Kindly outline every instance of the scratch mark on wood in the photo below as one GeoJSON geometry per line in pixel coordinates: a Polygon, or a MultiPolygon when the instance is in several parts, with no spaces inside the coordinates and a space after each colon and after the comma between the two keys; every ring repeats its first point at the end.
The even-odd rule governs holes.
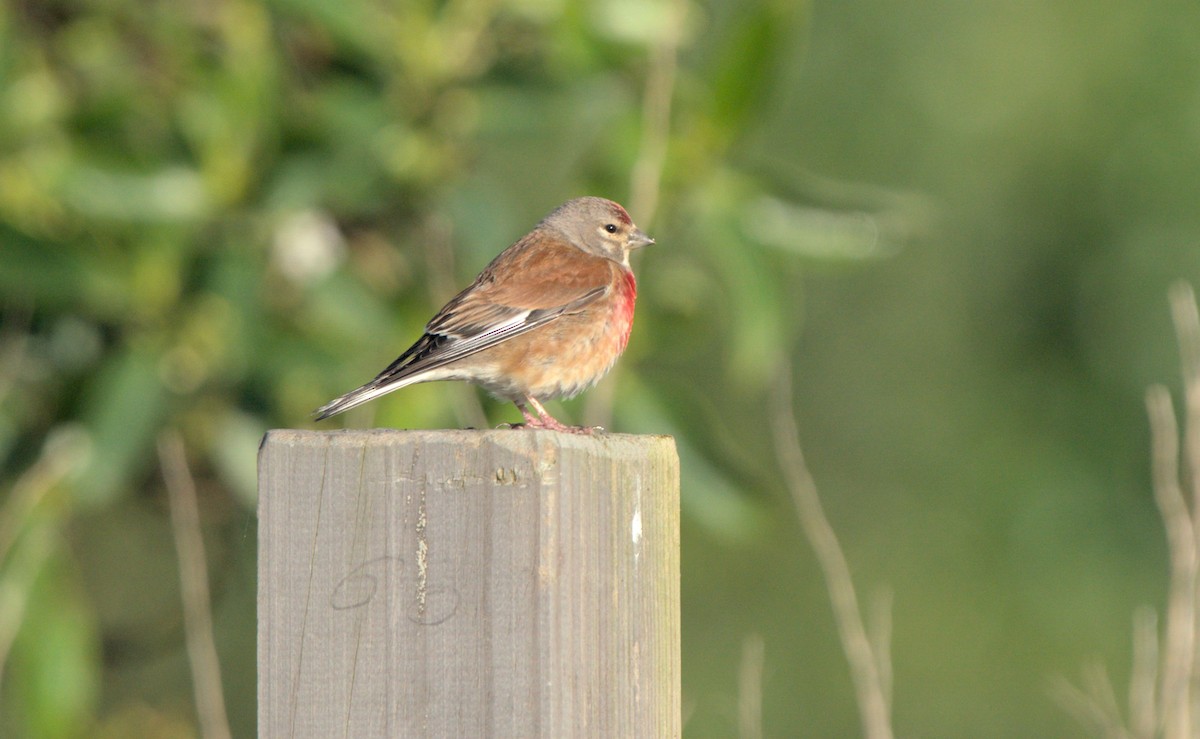
{"type": "Polygon", "coordinates": [[[427,518],[426,499],[426,486],[421,486],[418,508],[418,516],[416,524],[417,550],[416,554],[417,572],[416,592],[417,610],[417,620],[424,623],[428,590],[428,543],[426,537],[427,518]]]}

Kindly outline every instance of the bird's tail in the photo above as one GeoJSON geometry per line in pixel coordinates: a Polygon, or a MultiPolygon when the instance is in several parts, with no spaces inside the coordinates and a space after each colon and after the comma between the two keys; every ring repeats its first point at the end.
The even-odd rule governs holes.
{"type": "Polygon", "coordinates": [[[419,381],[420,378],[411,376],[402,378],[386,378],[382,376],[335,399],[315,410],[314,415],[316,421],[320,421],[353,408],[388,393],[419,381]]]}
{"type": "Polygon", "coordinates": [[[436,347],[437,338],[427,333],[368,383],[333,400],[314,411],[314,420],[320,421],[358,406],[373,399],[406,386],[430,379],[414,365],[420,354],[436,347]]]}

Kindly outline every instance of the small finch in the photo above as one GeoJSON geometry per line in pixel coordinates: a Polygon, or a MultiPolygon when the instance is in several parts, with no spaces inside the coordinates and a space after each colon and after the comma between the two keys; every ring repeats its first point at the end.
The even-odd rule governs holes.
{"type": "Polygon", "coordinates": [[[449,301],[428,323],[422,336],[373,380],[315,410],[318,421],[408,385],[437,380],[460,380],[477,384],[496,397],[516,403],[528,427],[588,434],[592,429],[566,426],[551,416],[542,405],[543,400],[573,396],[593,385],[609,370],[626,347],[631,332],[637,284],[629,264],[629,251],[655,242],[635,226],[623,206],[599,197],[585,197],[567,201],[494,259],[469,286],[449,301]]]}

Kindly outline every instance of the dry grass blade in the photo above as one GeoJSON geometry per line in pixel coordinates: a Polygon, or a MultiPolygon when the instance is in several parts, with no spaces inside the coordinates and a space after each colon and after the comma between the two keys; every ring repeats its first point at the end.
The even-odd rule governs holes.
{"type": "MultiPolygon", "coordinates": [[[[671,115],[678,65],[679,48],[683,38],[687,7],[683,0],[669,0],[669,21],[657,43],[650,50],[649,64],[644,89],[641,136],[630,179],[629,209],[638,224],[652,233],[657,211],[671,130],[671,115]]],[[[588,393],[584,402],[583,416],[586,424],[611,428],[617,385],[621,364],[615,370],[588,393]]]]}
{"type": "Polygon", "coordinates": [[[1159,661],[1157,627],[1157,615],[1153,608],[1143,607],[1135,611],[1133,625],[1133,661],[1129,692],[1131,734],[1137,739],[1153,739],[1157,726],[1157,715],[1156,710],[1158,665],[1159,661]]]}
{"type": "Polygon", "coordinates": [[[59,544],[57,535],[48,526],[40,526],[29,532],[24,539],[24,545],[17,548],[15,554],[6,561],[0,571],[0,685],[2,685],[9,654],[25,617],[29,599],[29,592],[42,569],[59,544]]]}
{"type": "Polygon", "coordinates": [[[885,590],[872,599],[872,616],[869,623],[870,629],[869,635],[871,646],[876,657],[876,662],[878,666],[880,687],[888,706],[892,706],[893,694],[893,681],[892,664],[890,659],[892,628],[892,594],[890,590],[885,590]]]}
{"type": "Polygon", "coordinates": [[[1197,605],[1200,582],[1200,314],[1193,289],[1183,282],[1171,286],[1169,296],[1180,356],[1185,401],[1182,464],[1180,430],[1170,394],[1161,384],[1149,387],[1145,398],[1151,433],[1151,468],[1154,496],[1166,534],[1169,555],[1170,577],[1161,645],[1157,633],[1156,615],[1151,608],[1139,609],[1134,618],[1133,663],[1129,689],[1130,729],[1123,729],[1108,678],[1103,674],[1082,689],[1059,690],[1066,706],[1087,723],[1096,724],[1109,736],[1174,739],[1188,739],[1199,735],[1196,700],[1200,687],[1200,638],[1200,609],[1197,605]],[[1191,482],[1191,506],[1182,480],[1191,482]]]}
{"type": "MultiPolygon", "coordinates": [[[[1178,662],[1174,685],[1166,681],[1170,675],[1164,667],[1162,695],[1165,707],[1172,705],[1175,710],[1163,713],[1163,733],[1166,738],[1196,736],[1200,728],[1197,724],[1196,703],[1200,641],[1200,610],[1197,606],[1200,584],[1200,313],[1193,288],[1185,282],[1178,282],[1169,289],[1169,300],[1179,348],[1184,397],[1182,445],[1183,472],[1177,459],[1169,493],[1183,500],[1187,494],[1182,487],[1191,481],[1191,508],[1176,515],[1191,517],[1177,523],[1182,538],[1184,524],[1190,524],[1190,535],[1177,553],[1175,542],[1168,538],[1173,565],[1177,559],[1187,563],[1188,569],[1181,571],[1172,570],[1172,584],[1167,616],[1167,640],[1164,646],[1165,660],[1178,662]],[[1175,649],[1188,651],[1177,656],[1172,653],[1175,649]],[[1176,692],[1168,697],[1168,688],[1176,692]],[[1177,604],[1178,612],[1170,610],[1177,604]]],[[[1162,408],[1163,414],[1171,411],[1169,395],[1162,408]]],[[[1173,439],[1171,445],[1179,457],[1178,441],[1173,439]]]]}
{"type": "Polygon", "coordinates": [[[1177,425],[1169,394],[1164,387],[1154,386],[1148,390],[1146,400],[1152,435],[1152,473],[1155,497],[1167,536],[1171,575],[1166,613],[1159,709],[1165,739],[1186,739],[1192,736],[1191,697],[1195,656],[1195,639],[1197,551],[1194,525],[1178,477],[1179,446],[1177,425]]]}
{"type": "Polygon", "coordinates": [[[639,220],[648,225],[653,223],[657,208],[670,134],[671,106],[678,64],[678,56],[687,9],[686,4],[678,0],[672,0],[668,10],[670,20],[657,44],[651,49],[650,64],[646,81],[642,115],[643,128],[638,153],[631,176],[630,204],[639,220]]]}
{"type": "Polygon", "coordinates": [[[53,492],[86,452],[87,443],[83,433],[59,428],[50,434],[37,461],[20,475],[10,489],[7,498],[0,499],[0,677],[3,677],[9,653],[25,616],[29,591],[56,547],[60,545],[56,515],[45,513],[45,501],[54,501],[53,492]]]}
{"type": "Polygon", "coordinates": [[[1193,289],[1187,282],[1179,282],[1172,285],[1169,291],[1169,298],[1181,360],[1181,372],[1186,384],[1200,380],[1200,314],[1193,289]]]}
{"type": "Polygon", "coordinates": [[[1192,287],[1181,281],[1172,286],[1168,294],[1179,347],[1184,394],[1184,456],[1191,485],[1193,527],[1195,531],[1192,537],[1200,543],[1200,466],[1200,313],[1192,287]]]}
{"type": "Polygon", "coordinates": [[[841,642],[849,665],[865,736],[869,739],[890,739],[894,734],[891,723],[891,708],[884,676],[891,674],[888,655],[875,652],[864,625],[848,564],[837,537],[824,512],[815,482],[805,462],[792,409],[790,366],[785,364],[780,373],[772,418],[776,453],[798,512],[801,526],[817,557],[831,600],[841,642]]]}
{"type": "Polygon", "coordinates": [[[1094,664],[1083,671],[1083,687],[1079,688],[1064,679],[1057,680],[1051,687],[1051,691],[1061,705],[1094,735],[1108,739],[1130,739],[1130,733],[1124,728],[1115,696],[1105,670],[1101,665],[1094,664]]]}
{"type": "Polygon", "coordinates": [[[158,442],[158,452],[170,503],[171,518],[179,559],[186,644],[193,676],[195,695],[202,736],[206,739],[229,739],[230,731],[226,713],[219,666],[213,633],[207,568],[201,532],[194,480],[188,469],[184,444],[176,432],[168,430],[161,433],[158,442]]]}
{"type": "Polygon", "coordinates": [[[762,739],[762,688],[765,653],[765,643],[760,634],[750,634],[743,641],[738,681],[739,689],[738,712],[739,734],[740,739],[762,739]]]}

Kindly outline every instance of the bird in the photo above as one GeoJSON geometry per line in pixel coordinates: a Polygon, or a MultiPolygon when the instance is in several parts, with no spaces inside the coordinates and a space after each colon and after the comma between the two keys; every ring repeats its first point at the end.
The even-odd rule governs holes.
{"type": "Polygon", "coordinates": [[[612,367],[627,345],[632,327],[638,285],[629,262],[630,252],[656,242],[633,223],[626,209],[612,200],[591,196],[569,200],[552,211],[531,230],[492,260],[470,285],[457,294],[425,325],[423,335],[372,380],[313,411],[318,422],[391,392],[416,383],[445,380],[468,381],[517,406],[525,421],[512,427],[590,434],[594,428],[564,425],[545,410],[544,400],[573,397],[598,382],[612,367]]]}

